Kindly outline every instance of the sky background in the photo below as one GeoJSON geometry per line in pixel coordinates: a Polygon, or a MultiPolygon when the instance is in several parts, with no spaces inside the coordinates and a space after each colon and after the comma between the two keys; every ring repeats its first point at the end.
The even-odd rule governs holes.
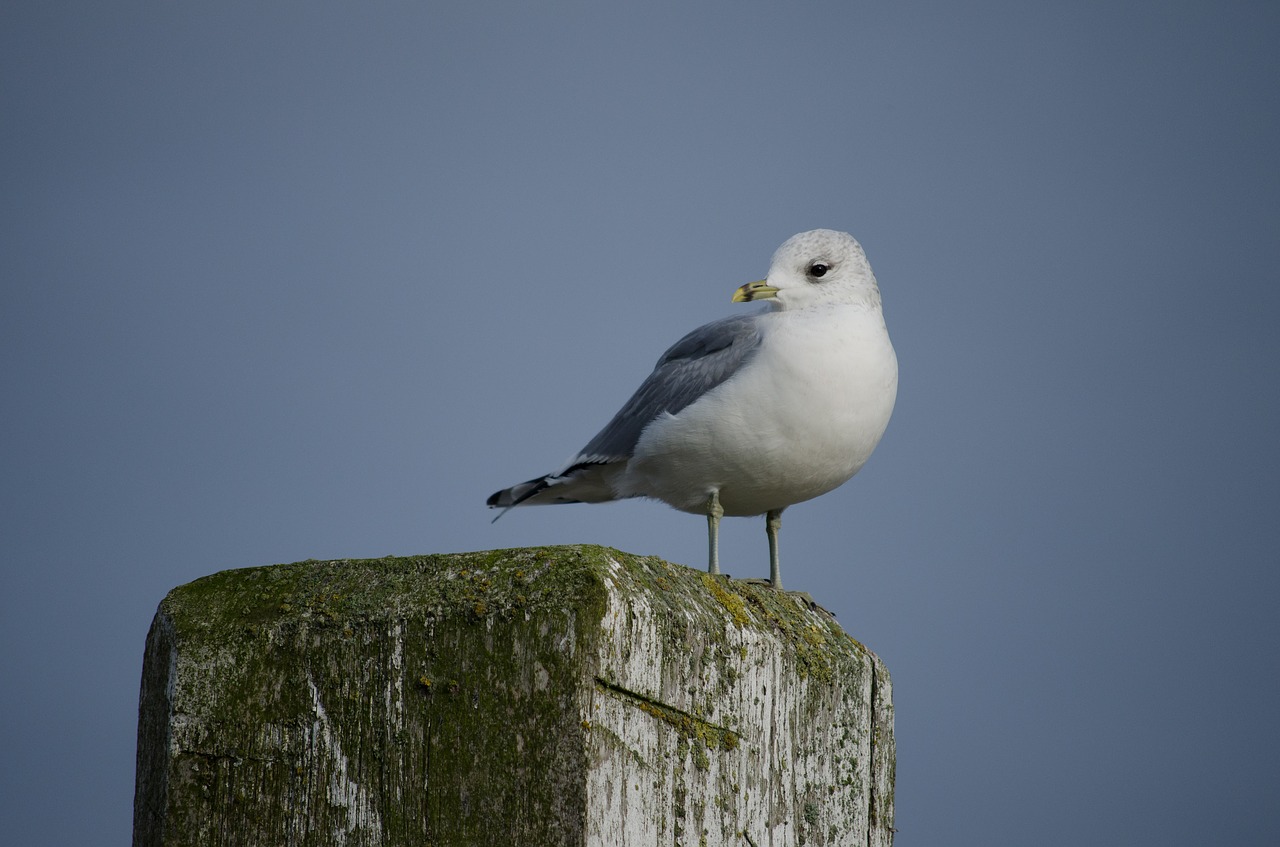
{"type": "MultiPolygon", "coordinates": [[[[137,698],[144,639],[155,608],[170,588],[222,569],[304,560],[593,542],[702,567],[706,522],[650,502],[518,510],[494,525],[483,501],[494,490],[555,469],[605,424],[669,344],[697,325],[734,312],[732,290],[765,274],[772,251],[792,233],[821,226],[852,232],[878,274],[902,375],[895,417],[872,462],[845,488],[788,511],[781,541],[787,587],[809,592],[888,664],[896,688],[898,845],[1280,844],[1280,330],[1280,4],[1239,2],[341,3],[9,2],[0,11],[0,519],[4,545],[0,602],[0,832],[22,846],[128,843],[131,829],[137,698]]],[[[767,573],[763,520],[732,518],[722,526],[723,564],[736,577],[767,573]]]]}

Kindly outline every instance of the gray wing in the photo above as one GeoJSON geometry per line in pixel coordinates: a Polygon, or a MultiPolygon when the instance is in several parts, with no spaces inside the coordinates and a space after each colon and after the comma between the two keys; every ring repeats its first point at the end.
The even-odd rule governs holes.
{"type": "Polygon", "coordinates": [[[608,479],[609,465],[629,459],[645,427],[662,413],[675,414],[732,376],[751,358],[761,343],[760,321],[767,313],[726,318],[703,326],[691,332],[666,351],[658,361],[654,370],[615,416],[564,469],[556,473],[530,480],[495,493],[488,498],[487,506],[505,509],[524,504],[587,502],[604,502],[616,498],[608,479]]]}
{"type": "Polygon", "coordinates": [[[630,457],[644,428],[663,413],[675,414],[732,376],[751,358],[761,343],[760,319],[763,313],[724,318],[695,329],[677,342],[660,357],[654,370],[608,424],[587,444],[563,474],[583,465],[625,460],[630,457]]]}

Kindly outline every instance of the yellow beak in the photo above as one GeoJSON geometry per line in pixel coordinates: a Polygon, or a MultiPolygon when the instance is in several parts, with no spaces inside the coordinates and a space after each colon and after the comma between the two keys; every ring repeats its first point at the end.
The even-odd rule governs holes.
{"type": "Polygon", "coordinates": [[[774,298],[780,289],[769,285],[764,279],[743,285],[734,292],[731,302],[735,303],[774,298]]]}

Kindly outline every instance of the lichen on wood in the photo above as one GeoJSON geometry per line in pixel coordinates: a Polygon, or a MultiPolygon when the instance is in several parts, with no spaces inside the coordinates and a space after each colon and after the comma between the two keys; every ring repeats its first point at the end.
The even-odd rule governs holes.
{"type": "Polygon", "coordinates": [[[889,844],[892,830],[892,706],[884,665],[825,616],[788,595],[647,558],[586,546],[283,565],[221,572],[173,590],[160,606],[147,641],[140,710],[134,845],[227,844],[331,845],[574,844],[843,844],[861,830],[860,843],[889,844]]]}

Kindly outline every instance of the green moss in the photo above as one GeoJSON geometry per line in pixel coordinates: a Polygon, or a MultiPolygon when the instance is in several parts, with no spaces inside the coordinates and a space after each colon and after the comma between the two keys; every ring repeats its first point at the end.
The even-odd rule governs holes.
{"type": "Polygon", "coordinates": [[[303,621],[313,626],[342,619],[349,622],[426,609],[442,617],[458,616],[511,618],[516,612],[537,612],[560,604],[567,596],[577,600],[591,594],[598,605],[605,601],[598,562],[608,553],[602,548],[578,547],[570,548],[540,548],[460,554],[319,562],[313,561],[219,572],[179,587],[166,598],[164,609],[185,632],[191,628],[210,634],[242,628],[252,632],[261,627],[303,621]]]}
{"type": "Polygon", "coordinates": [[[743,599],[735,593],[725,587],[729,582],[728,577],[718,577],[709,573],[702,573],[700,576],[702,583],[719,604],[728,612],[731,618],[738,627],[749,626],[750,620],[743,599]]]}
{"type": "MultiPolygon", "coordinates": [[[[731,729],[711,723],[699,717],[597,677],[595,681],[598,690],[632,705],[674,729],[687,741],[696,743],[695,751],[700,749],[703,764],[699,769],[703,769],[710,764],[706,759],[706,750],[729,751],[736,749],[741,737],[731,729]]],[[[699,754],[695,752],[695,765],[699,754]]]]}
{"type": "MultiPolygon", "coordinates": [[[[587,738],[602,738],[656,774],[665,772],[674,805],[663,816],[701,815],[702,794],[686,811],[685,766],[645,761],[609,730],[585,718],[584,698],[597,691],[623,700],[676,733],[675,758],[692,765],[690,785],[720,757],[740,750],[739,717],[717,711],[752,657],[740,638],[745,629],[769,634],[801,675],[819,682],[850,679],[849,645],[866,650],[786,593],[604,548],[583,546],[293,564],[222,572],[179,587],[163,601],[153,632],[157,654],[176,644],[183,664],[172,703],[156,693],[155,702],[181,716],[172,748],[181,751],[168,795],[170,831],[188,833],[168,843],[214,843],[223,830],[268,832],[295,807],[304,807],[316,834],[312,843],[572,843],[583,818],[584,790],[578,782],[587,738]],[[597,656],[611,589],[644,596],[660,625],[661,650],[684,656],[695,650],[707,673],[679,685],[680,709],[612,683],[605,668],[588,667],[583,657],[597,656]]],[[[824,708],[823,688],[815,685],[812,709],[824,708]]]]}
{"type": "MultiPolygon", "coordinates": [[[[221,572],[179,587],[162,602],[153,631],[159,653],[169,641],[182,659],[171,706],[158,694],[155,701],[185,717],[176,725],[176,756],[166,792],[142,800],[167,807],[167,844],[216,843],[221,832],[273,832],[282,818],[304,809],[317,845],[337,838],[412,843],[486,843],[525,832],[527,843],[572,841],[585,801],[575,762],[582,755],[581,656],[592,654],[607,600],[606,562],[621,555],[598,548],[540,548],[472,554],[301,563],[221,572]]],[[[161,733],[168,715],[153,721],[161,733]]]]}

